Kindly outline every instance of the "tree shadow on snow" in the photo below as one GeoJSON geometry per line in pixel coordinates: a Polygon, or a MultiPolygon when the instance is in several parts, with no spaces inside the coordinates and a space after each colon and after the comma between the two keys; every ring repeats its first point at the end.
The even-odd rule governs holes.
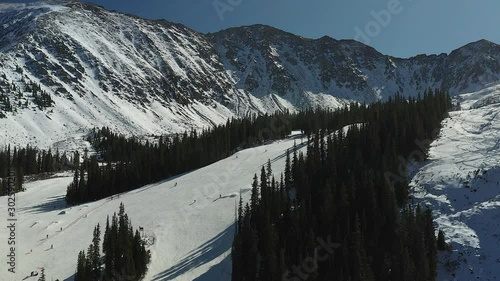
{"type": "Polygon", "coordinates": [[[67,208],[66,200],[64,195],[59,195],[61,196],[56,196],[50,197],[42,203],[41,204],[25,208],[19,209],[22,211],[27,211],[28,213],[32,213],[36,214],[39,213],[43,213],[53,211],[58,211],[63,210],[67,208]]]}
{"type": "Polygon", "coordinates": [[[232,269],[231,256],[229,253],[220,263],[213,266],[205,273],[198,277],[193,280],[194,281],[211,281],[215,280],[220,281],[230,281],[231,279],[232,269]]]}
{"type": "MultiPolygon", "coordinates": [[[[298,151],[297,152],[301,149],[307,146],[307,141],[304,141],[306,142],[296,144],[295,148],[293,147],[292,146],[289,150],[290,155],[292,156],[294,151],[298,151]]],[[[282,159],[286,158],[287,154],[286,150],[285,152],[281,154],[270,160],[271,163],[274,163],[281,159],[282,159]]]]}
{"type": "Polygon", "coordinates": [[[75,280],[75,274],[73,274],[73,275],[63,280],[64,281],[71,281],[75,280]]]}
{"type": "MultiPolygon", "coordinates": [[[[161,281],[172,280],[184,274],[217,258],[225,253],[230,249],[231,249],[234,236],[234,223],[216,236],[195,250],[191,252],[183,259],[178,263],[172,267],[161,273],[156,275],[152,280],[155,281],[161,281]]],[[[206,273],[196,279],[197,280],[216,280],[214,279],[207,279],[209,275],[220,274],[220,271],[217,271],[217,267],[226,265],[229,256],[219,264],[213,267],[206,273]],[[203,277],[207,275],[207,278],[203,277]]]]}

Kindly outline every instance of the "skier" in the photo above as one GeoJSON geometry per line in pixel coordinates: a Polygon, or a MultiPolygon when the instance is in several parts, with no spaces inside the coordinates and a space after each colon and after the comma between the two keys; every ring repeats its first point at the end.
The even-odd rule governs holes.
{"type": "Polygon", "coordinates": [[[48,233],[46,236],[46,239],[48,239],[48,233]]]}
{"type": "Polygon", "coordinates": [[[51,243],[51,249],[53,249],[53,245],[51,243]]]}
{"type": "Polygon", "coordinates": [[[177,185],[177,182],[176,181],[174,187],[178,186],[177,185]]]}

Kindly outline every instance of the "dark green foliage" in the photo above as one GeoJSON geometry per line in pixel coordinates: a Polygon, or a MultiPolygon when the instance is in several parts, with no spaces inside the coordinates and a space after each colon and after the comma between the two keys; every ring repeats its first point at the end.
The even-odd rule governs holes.
{"type": "Polygon", "coordinates": [[[80,251],[82,252],[79,252],[77,263],[77,270],[75,276],[75,281],[85,281],[89,280],[90,277],[86,275],[87,273],[86,271],[89,266],[87,264],[87,259],[84,251],[80,251]]]}
{"type": "Polygon", "coordinates": [[[448,249],[448,245],[445,240],[445,236],[443,231],[441,230],[439,230],[437,242],[437,246],[438,250],[443,251],[448,249]]]}
{"type": "Polygon", "coordinates": [[[71,169],[71,164],[65,154],[61,155],[57,150],[55,154],[49,149],[48,151],[43,150],[39,150],[28,145],[26,148],[17,148],[11,149],[10,145],[0,150],[0,196],[7,193],[8,176],[10,171],[13,171],[15,175],[15,188],[12,192],[17,192],[21,191],[25,175],[31,175],[43,173],[49,173],[71,169]]]}
{"type": "Polygon", "coordinates": [[[431,210],[422,211],[419,206],[408,205],[408,184],[406,178],[406,167],[400,159],[424,160],[431,140],[436,137],[436,132],[450,107],[448,94],[437,91],[433,94],[425,93],[422,100],[405,100],[398,96],[384,104],[378,103],[364,107],[353,106],[338,113],[314,111],[299,113],[300,118],[292,119],[308,134],[307,155],[300,153],[294,148],[292,157],[287,156],[284,174],[280,183],[270,178],[270,168],[262,168],[260,178],[255,174],[250,203],[244,210],[240,203],[238,229],[232,249],[233,271],[232,280],[270,280],[394,280],[435,280],[437,259],[436,241],[431,210]],[[346,134],[340,128],[355,121],[362,124],[352,126],[346,134]],[[336,244],[335,249],[325,250],[326,240],[336,244]]]}
{"type": "Polygon", "coordinates": [[[40,109],[45,109],[43,108],[51,107],[54,103],[50,95],[43,91],[39,93],[33,93],[33,103],[37,105],[40,109]]]}
{"type": "Polygon", "coordinates": [[[46,281],[46,280],[45,270],[42,266],[40,276],[38,279],[38,281],[46,281]]]}
{"type": "MultiPolygon", "coordinates": [[[[233,119],[224,124],[201,132],[193,131],[168,137],[163,136],[154,144],[134,138],[128,138],[113,133],[107,128],[95,131],[88,137],[99,155],[87,158],[79,165],[80,175],[75,174],[75,183],[68,186],[67,199],[68,203],[74,204],[97,200],[119,193],[132,190],[141,186],[205,166],[227,157],[238,150],[261,144],[267,141],[283,138],[291,132],[291,128],[301,128],[309,139],[313,132],[327,133],[340,128],[348,124],[363,123],[368,130],[363,130],[361,137],[374,137],[374,144],[383,155],[383,164],[386,170],[397,171],[396,151],[402,155],[408,155],[417,146],[412,142],[416,139],[423,140],[432,136],[432,130],[439,127],[440,122],[451,105],[447,94],[436,91],[435,95],[425,93],[421,103],[411,98],[408,102],[400,96],[396,96],[385,104],[377,103],[367,106],[352,104],[338,111],[308,110],[296,114],[278,113],[273,115],[251,116],[246,119],[233,119]],[[378,124],[375,132],[373,124],[378,124]]],[[[401,206],[409,195],[400,180],[393,185],[397,202],[401,206]]],[[[322,153],[321,159],[326,160],[324,140],[318,141],[319,150],[315,153],[322,153]]],[[[299,185],[296,194],[300,196],[303,187],[299,185]]],[[[291,174],[285,176],[285,182],[289,182],[291,174]]],[[[295,152],[293,162],[298,160],[295,152]]],[[[369,145],[362,149],[370,149],[369,145]]],[[[297,181],[304,181],[302,177],[297,181]]],[[[361,138],[353,141],[359,142],[361,138]]],[[[357,151],[353,155],[361,153],[357,151]]]]}
{"type": "Polygon", "coordinates": [[[1,113],[1,111],[10,112],[14,111],[13,110],[12,104],[8,96],[5,94],[0,93],[0,112],[2,115],[0,118],[4,118],[5,117],[3,113],[1,113]]]}
{"type": "Polygon", "coordinates": [[[119,214],[113,214],[111,225],[108,217],[104,234],[102,247],[105,259],[101,259],[100,252],[100,227],[98,224],[94,230],[92,243],[89,247],[86,255],[84,251],[80,252],[77,263],[76,281],[117,280],[124,277],[131,281],[140,280],[145,276],[150,259],[150,252],[145,248],[145,244],[138,231],[134,231],[130,221],[125,211],[124,205],[120,204],[119,214]]]}
{"type": "Polygon", "coordinates": [[[50,95],[48,93],[41,89],[40,85],[36,83],[32,82],[26,84],[25,91],[28,92],[32,93],[32,99],[33,103],[37,105],[39,109],[43,110],[45,108],[53,106],[54,102],[50,95]]]}
{"type": "Polygon", "coordinates": [[[67,198],[68,203],[74,204],[101,199],[105,197],[137,188],[147,184],[196,169],[210,164],[227,157],[238,150],[261,144],[267,141],[282,138],[290,133],[288,112],[274,115],[254,116],[248,119],[233,119],[222,125],[201,132],[193,131],[168,137],[162,136],[155,145],[135,138],[128,138],[113,133],[107,128],[95,131],[88,138],[98,152],[98,156],[84,157],[83,163],[79,164],[80,174],[75,174],[75,181],[68,187],[67,198]]]}

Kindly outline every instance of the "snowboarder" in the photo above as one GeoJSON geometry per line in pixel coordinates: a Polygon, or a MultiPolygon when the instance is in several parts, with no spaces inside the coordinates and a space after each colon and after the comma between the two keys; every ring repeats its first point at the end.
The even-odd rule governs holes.
{"type": "Polygon", "coordinates": [[[223,198],[222,197],[221,193],[219,198],[223,198]]]}

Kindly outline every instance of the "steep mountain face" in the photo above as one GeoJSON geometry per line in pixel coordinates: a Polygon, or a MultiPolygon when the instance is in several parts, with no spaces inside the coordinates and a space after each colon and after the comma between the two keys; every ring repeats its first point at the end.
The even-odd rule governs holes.
{"type": "Polygon", "coordinates": [[[67,139],[68,133],[97,126],[108,126],[125,133],[138,135],[182,131],[192,126],[199,127],[222,122],[235,114],[229,109],[234,102],[235,93],[231,79],[224,70],[215,51],[203,35],[181,26],[162,21],[150,21],[107,11],[97,6],[75,2],[52,2],[28,4],[0,4],[0,18],[2,22],[0,49],[0,85],[2,113],[8,117],[0,121],[2,131],[8,131],[6,142],[14,143],[40,141],[39,145],[46,146],[67,139]]]}
{"type": "Polygon", "coordinates": [[[109,11],[97,6],[73,1],[43,1],[30,4],[0,4],[0,129],[9,133],[0,136],[0,143],[32,143],[42,146],[71,147],[75,136],[95,126],[107,126],[127,134],[143,135],[177,132],[194,127],[198,128],[223,122],[229,117],[280,110],[319,106],[334,108],[351,101],[370,102],[385,99],[398,92],[411,96],[421,93],[427,88],[445,87],[455,94],[480,90],[500,79],[500,46],[487,41],[472,43],[447,55],[417,56],[406,60],[384,55],[370,47],[354,41],[344,40],[340,41],[327,37],[314,40],[300,37],[263,25],[234,28],[206,35],[166,21],[153,21],[109,11]]]}
{"type": "Polygon", "coordinates": [[[414,64],[401,60],[402,69],[394,63],[396,59],[381,54],[372,48],[355,41],[338,41],[328,37],[324,37],[316,40],[306,39],[265,26],[253,26],[226,30],[209,36],[219,52],[226,69],[230,70],[236,77],[237,87],[244,89],[259,97],[265,96],[271,93],[286,97],[297,106],[315,106],[314,97],[319,95],[325,98],[345,100],[354,100],[362,102],[372,102],[400,91],[411,89],[415,92],[425,86],[428,79],[425,69],[415,74],[417,79],[423,80],[425,85],[421,86],[412,84],[419,81],[408,79],[414,64]]]}
{"type": "Polygon", "coordinates": [[[343,100],[352,100],[360,102],[373,102],[381,99],[385,99],[398,92],[412,97],[428,88],[445,88],[456,94],[484,88],[485,85],[499,80],[500,46],[485,40],[469,44],[447,55],[421,55],[408,59],[401,59],[381,54],[372,48],[352,40],[344,40],[340,41],[327,37],[314,40],[302,38],[270,27],[258,26],[235,28],[208,35],[218,51],[226,68],[236,77],[237,87],[244,89],[259,97],[272,93],[286,97],[296,106],[309,106],[324,105],[324,103],[315,103],[315,96],[322,95],[343,100]]]}
{"type": "Polygon", "coordinates": [[[107,11],[92,5],[69,2],[62,6],[35,4],[24,6],[9,5],[3,9],[4,28],[0,44],[2,48],[2,62],[7,68],[9,62],[18,67],[20,74],[35,78],[43,85],[55,89],[54,94],[78,94],[83,95],[91,90],[84,87],[84,81],[93,80],[98,82],[99,91],[131,99],[135,102],[142,105],[155,97],[167,102],[187,103],[193,99],[205,102],[221,101],[224,94],[231,95],[231,83],[217,59],[217,55],[203,35],[181,26],[162,21],[148,21],[107,11]]]}

